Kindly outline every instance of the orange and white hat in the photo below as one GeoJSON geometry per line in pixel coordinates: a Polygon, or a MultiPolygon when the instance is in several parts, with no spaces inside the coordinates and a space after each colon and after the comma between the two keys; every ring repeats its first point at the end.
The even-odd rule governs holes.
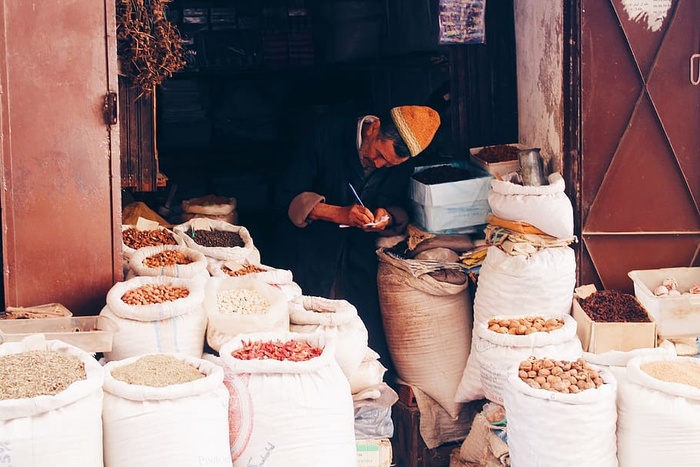
{"type": "Polygon", "coordinates": [[[390,114],[394,123],[407,146],[412,157],[414,157],[424,150],[429,145],[441,123],[439,115],[434,109],[424,106],[399,106],[391,109],[390,114]]]}

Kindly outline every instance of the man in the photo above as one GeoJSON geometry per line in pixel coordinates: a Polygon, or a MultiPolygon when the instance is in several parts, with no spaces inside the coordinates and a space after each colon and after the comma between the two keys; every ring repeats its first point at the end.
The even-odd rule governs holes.
{"type": "Polygon", "coordinates": [[[380,313],[376,278],[378,263],[375,251],[377,237],[403,234],[408,224],[407,204],[408,184],[413,171],[411,160],[429,145],[440,124],[439,115],[432,108],[420,106],[393,107],[387,116],[366,115],[358,119],[330,118],[315,126],[279,183],[276,198],[277,207],[286,210],[289,219],[296,228],[292,229],[292,248],[289,267],[304,294],[335,299],[345,299],[355,306],[369,333],[369,346],[380,354],[383,365],[392,370],[380,313]]]}

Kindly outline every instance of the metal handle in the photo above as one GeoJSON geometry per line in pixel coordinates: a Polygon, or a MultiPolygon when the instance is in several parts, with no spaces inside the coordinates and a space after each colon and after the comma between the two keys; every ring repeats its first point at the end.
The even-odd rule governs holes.
{"type": "Polygon", "coordinates": [[[690,56],[690,83],[695,86],[700,85],[700,66],[697,67],[697,71],[695,66],[696,62],[700,65],[700,54],[695,53],[690,56]]]}

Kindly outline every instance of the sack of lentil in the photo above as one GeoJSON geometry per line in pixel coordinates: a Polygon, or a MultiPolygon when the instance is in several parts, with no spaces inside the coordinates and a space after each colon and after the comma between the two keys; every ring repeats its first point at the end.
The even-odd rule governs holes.
{"type": "Polygon", "coordinates": [[[106,298],[106,305],[99,314],[109,317],[118,325],[120,331],[113,336],[112,350],[104,353],[107,361],[118,360],[151,353],[180,353],[199,358],[203,351],[207,318],[203,307],[204,297],[204,280],[175,278],[163,276],[143,276],[116,283],[108,292],[106,298]]]}
{"type": "Polygon", "coordinates": [[[220,354],[226,370],[225,382],[230,390],[230,408],[231,451],[234,467],[261,465],[268,467],[297,467],[324,466],[355,467],[357,463],[354,427],[354,410],[348,382],[334,358],[334,341],[326,333],[302,334],[286,332],[239,335],[221,348],[220,354]]]}
{"type": "Polygon", "coordinates": [[[231,224],[227,222],[203,218],[196,218],[173,227],[174,234],[188,247],[201,252],[209,258],[219,260],[226,260],[247,261],[252,264],[260,264],[260,253],[256,247],[249,232],[245,227],[231,224]]]}
{"type": "Polygon", "coordinates": [[[650,465],[696,466],[700,457],[700,392],[700,360],[691,357],[657,356],[632,358],[627,365],[627,379],[621,384],[618,405],[618,456],[621,466],[645,466],[650,465]]]}
{"type": "Polygon", "coordinates": [[[45,341],[42,335],[36,335],[16,343],[7,343],[0,345],[0,464],[16,466],[61,466],[78,465],[88,467],[99,467],[103,466],[102,415],[104,369],[93,356],[77,348],[56,340],[45,341]]]}
{"type": "MultiPolygon", "coordinates": [[[[581,390],[576,393],[564,393],[548,389],[538,389],[526,383],[519,375],[516,367],[508,377],[504,390],[504,404],[507,420],[507,431],[511,465],[516,466],[560,467],[565,466],[590,467],[617,467],[616,444],[616,400],[617,382],[608,370],[590,368],[603,383],[597,387],[581,390]]],[[[573,367],[575,362],[559,362],[573,367]]]]}
{"type": "Polygon", "coordinates": [[[105,465],[112,467],[152,466],[189,467],[197,465],[228,467],[232,465],[229,448],[228,409],[229,393],[223,382],[224,373],[222,368],[211,362],[187,356],[172,354],[150,354],[107,363],[105,369],[103,416],[104,424],[104,453],[105,465]]]}
{"type": "Polygon", "coordinates": [[[204,306],[208,322],[206,332],[206,341],[211,348],[217,351],[227,342],[237,335],[247,333],[273,331],[289,331],[289,311],[287,299],[281,291],[270,285],[246,276],[240,277],[219,277],[211,278],[206,282],[204,306]]]}
{"type": "Polygon", "coordinates": [[[453,418],[458,418],[462,403],[455,402],[455,394],[468,358],[471,340],[472,317],[467,278],[461,271],[456,277],[462,279],[461,283],[442,282],[428,274],[414,275],[405,261],[393,257],[379,249],[378,254],[380,263],[377,277],[381,312],[389,350],[399,377],[408,384],[418,387],[435,401],[453,418]]]}
{"type": "Polygon", "coordinates": [[[288,270],[274,268],[270,266],[259,264],[253,264],[247,261],[239,262],[232,260],[227,261],[217,260],[209,260],[208,267],[209,272],[212,277],[239,277],[244,276],[252,278],[276,287],[284,293],[288,300],[291,300],[302,295],[302,291],[299,285],[294,282],[292,272],[288,270]]]}
{"type": "MultiPolygon", "coordinates": [[[[520,363],[531,355],[540,358],[548,357],[569,360],[575,360],[582,356],[583,350],[577,335],[577,323],[569,314],[555,317],[539,315],[535,317],[531,316],[495,316],[486,323],[477,324],[475,331],[475,340],[470,358],[478,360],[480,371],[479,378],[486,398],[499,404],[503,404],[503,388],[508,376],[520,363]],[[534,323],[537,327],[528,327],[527,323],[534,323]]],[[[466,370],[463,375],[463,379],[468,377],[466,370]]]]}
{"type": "Polygon", "coordinates": [[[126,276],[126,280],[139,276],[163,276],[185,278],[200,278],[205,279],[210,277],[207,260],[203,253],[184,246],[170,246],[163,246],[143,247],[133,253],[129,265],[129,271],[126,276]]]}
{"type": "Polygon", "coordinates": [[[489,205],[494,215],[507,220],[527,223],[556,238],[568,238],[574,235],[573,208],[571,202],[565,192],[565,183],[561,174],[554,172],[548,176],[549,185],[540,186],[525,186],[503,180],[492,179],[488,197],[489,205]]]}
{"type": "Polygon", "coordinates": [[[346,300],[333,300],[325,298],[312,296],[304,296],[291,302],[290,307],[290,331],[301,333],[312,333],[318,330],[337,330],[335,358],[349,381],[359,368],[366,354],[368,346],[368,332],[355,307],[346,300]]]}
{"type": "MultiPolygon", "coordinates": [[[[479,279],[474,300],[474,330],[495,315],[538,315],[557,316],[570,315],[576,278],[576,263],[574,250],[568,247],[549,248],[539,251],[530,256],[511,256],[494,246],[490,246],[479,274],[479,279]]],[[[485,397],[481,384],[479,362],[476,358],[469,358],[454,399],[459,402],[469,402],[485,397]]],[[[471,354],[475,352],[472,347],[471,354]]]]}

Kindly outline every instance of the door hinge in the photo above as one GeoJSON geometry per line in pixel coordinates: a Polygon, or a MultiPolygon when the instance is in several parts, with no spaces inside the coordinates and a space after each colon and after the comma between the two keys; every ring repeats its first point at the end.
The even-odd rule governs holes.
{"type": "Polygon", "coordinates": [[[106,124],[111,125],[117,124],[117,93],[114,92],[110,92],[104,96],[104,115],[106,124]]]}

